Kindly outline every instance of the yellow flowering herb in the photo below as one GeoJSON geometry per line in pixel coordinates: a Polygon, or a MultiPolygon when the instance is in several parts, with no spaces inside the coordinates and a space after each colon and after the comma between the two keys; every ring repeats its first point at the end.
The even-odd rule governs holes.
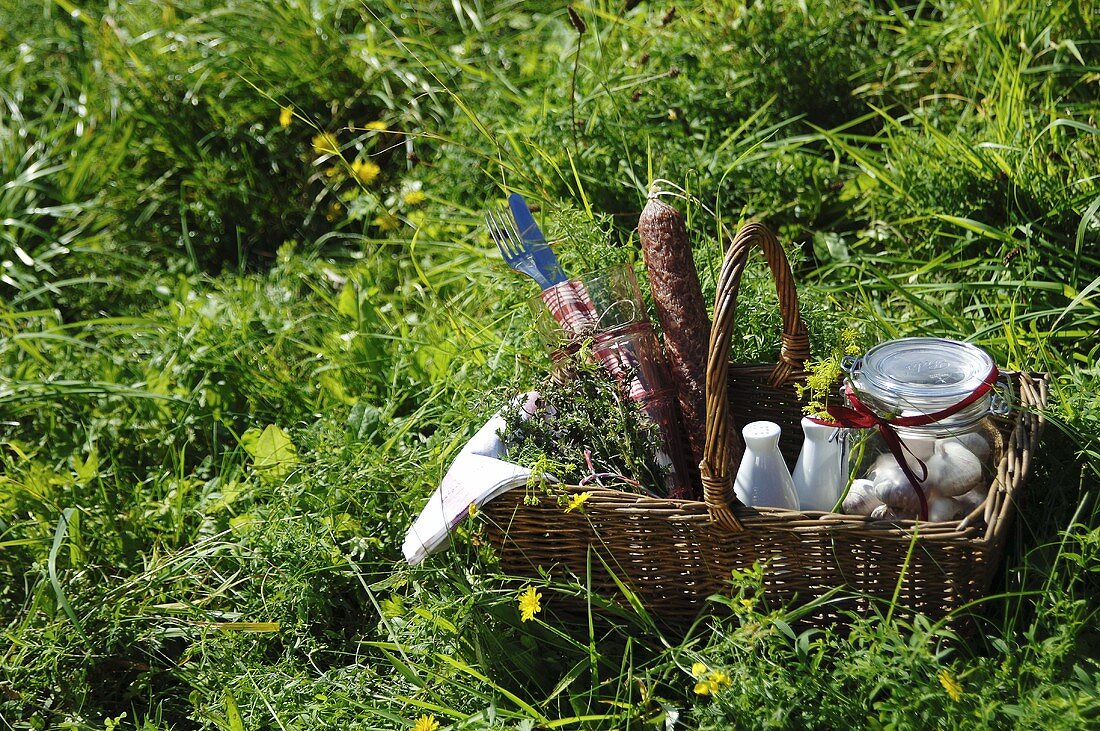
{"type": "Polygon", "coordinates": [[[477,505],[473,502],[471,502],[468,507],[468,517],[473,520],[478,514],[478,510],[477,505]]]}
{"type": "Polygon", "coordinates": [[[335,222],[341,217],[343,209],[339,203],[333,201],[329,206],[326,212],[326,219],[330,222],[335,222]]]}
{"type": "Polygon", "coordinates": [[[712,684],[707,679],[697,682],[694,688],[694,692],[699,695],[704,696],[713,695],[711,694],[717,690],[717,688],[712,689],[712,684]]]}
{"type": "Polygon", "coordinates": [[[845,355],[854,356],[858,356],[862,354],[863,350],[858,343],[858,333],[853,328],[847,328],[840,334],[840,339],[845,355]]]}
{"type": "Polygon", "coordinates": [[[579,493],[573,494],[570,498],[567,506],[564,511],[568,513],[575,510],[581,513],[584,513],[584,504],[591,496],[591,492],[586,491],[579,493]]]}
{"type": "Polygon", "coordinates": [[[417,718],[412,728],[412,731],[437,731],[440,727],[439,723],[433,715],[426,714],[417,718]]]}
{"type": "Polygon", "coordinates": [[[835,385],[841,381],[843,375],[842,360],[845,356],[859,356],[863,351],[858,342],[858,332],[852,328],[847,328],[841,332],[837,343],[825,359],[807,364],[807,375],[804,384],[795,384],[797,396],[808,400],[803,409],[804,413],[811,417],[828,420],[832,419],[827,410],[830,396],[835,389],[835,385]]]}
{"type": "Polygon", "coordinates": [[[284,106],[280,108],[279,121],[279,125],[283,128],[289,127],[293,119],[293,107],[289,106],[284,106]]]}
{"type": "Polygon", "coordinates": [[[426,199],[426,195],[418,189],[410,190],[403,195],[403,199],[404,203],[410,206],[414,206],[424,202],[426,199]]]}
{"type": "Polygon", "coordinates": [[[381,171],[381,167],[369,160],[355,160],[351,165],[351,170],[353,175],[357,181],[364,185],[369,185],[377,178],[381,171]]]}
{"type": "Polygon", "coordinates": [[[938,679],[946,692],[950,696],[953,701],[960,701],[962,694],[962,688],[958,681],[954,679],[947,669],[941,669],[938,674],[938,679]]]}
{"type": "Polygon", "coordinates": [[[542,596],[540,592],[536,591],[534,587],[529,586],[518,596],[518,602],[521,615],[521,621],[525,622],[533,619],[536,614],[541,611],[541,606],[540,601],[542,596]]]}
{"type": "Polygon", "coordinates": [[[334,134],[328,132],[324,132],[313,137],[312,142],[312,146],[314,151],[319,154],[337,154],[339,150],[338,140],[334,134]]]}
{"type": "Polygon", "coordinates": [[[366,129],[370,130],[379,131],[384,131],[388,129],[388,125],[385,121],[379,120],[369,122],[365,125],[366,129]]]}
{"type": "Polygon", "coordinates": [[[706,676],[709,671],[709,667],[703,662],[695,662],[692,667],[691,672],[692,676],[697,679],[701,679],[706,676]]]}

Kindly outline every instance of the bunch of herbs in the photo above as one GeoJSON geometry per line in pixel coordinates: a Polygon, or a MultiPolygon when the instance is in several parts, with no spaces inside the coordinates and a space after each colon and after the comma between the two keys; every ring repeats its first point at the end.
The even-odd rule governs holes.
{"type": "MultiPolygon", "coordinates": [[[[534,415],[529,418],[521,412],[526,405],[516,403],[503,412],[507,429],[505,440],[511,460],[540,472],[548,470],[560,479],[576,482],[592,475],[605,475],[602,480],[622,489],[631,489],[631,481],[640,482],[643,489],[652,494],[663,494],[667,468],[657,461],[662,449],[659,429],[646,415],[640,404],[629,397],[623,382],[610,375],[592,354],[588,342],[574,352],[559,359],[554,376],[539,386],[534,415]]],[[[628,371],[623,378],[633,377],[628,371]]]]}

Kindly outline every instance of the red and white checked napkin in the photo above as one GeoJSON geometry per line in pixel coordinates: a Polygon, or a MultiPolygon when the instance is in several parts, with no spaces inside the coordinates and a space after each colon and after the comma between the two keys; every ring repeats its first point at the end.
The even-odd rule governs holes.
{"type": "Polygon", "coordinates": [[[543,290],[542,297],[552,315],[571,339],[592,338],[592,352],[606,370],[622,382],[632,373],[628,388],[631,399],[639,401],[653,395],[652,389],[640,376],[639,357],[644,356],[624,342],[616,342],[617,336],[649,330],[649,323],[639,323],[635,326],[623,328],[612,335],[600,332],[599,314],[582,282],[568,281],[543,290]]]}
{"type": "Polygon", "coordinates": [[[566,281],[543,290],[541,296],[550,311],[566,333],[573,337],[584,337],[592,334],[598,328],[597,313],[585,286],[582,282],[566,281]]]}

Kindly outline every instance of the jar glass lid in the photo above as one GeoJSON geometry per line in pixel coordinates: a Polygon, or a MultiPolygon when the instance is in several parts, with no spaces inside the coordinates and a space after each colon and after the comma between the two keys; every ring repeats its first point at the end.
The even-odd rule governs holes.
{"type": "Polygon", "coordinates": [[[942,338],[916,337],[893,340],[882,343],[870,349],[852,371],[853,384],[859,393],[871,396],[882,402],[924,407],[929,411],[947,407],[963,399],[975,391],[989,374],[994,365],[992,358],[982,349],[971,344],[942,338]]]}

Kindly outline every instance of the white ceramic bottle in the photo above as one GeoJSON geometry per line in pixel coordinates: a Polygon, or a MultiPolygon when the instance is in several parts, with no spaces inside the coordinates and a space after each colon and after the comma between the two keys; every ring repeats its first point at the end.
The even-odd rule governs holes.
{"type": "Polygon", "coordinates": [[[799,506],[791,475],[778,448],[780,428],[777,424],[765,421],[747,423],[742,432],[747,447],[735,478],[735,492],[738,499],[744,504],[751,507],[773,507],[797,510],[799,506]]]}
{"type": "Polygon", "coordinates": [[[840,427],[806,417],[800,420],[805,439],[792,477],[801,510],[831,511],[842,494],[847,478],[847,455],[840,427]]]}

